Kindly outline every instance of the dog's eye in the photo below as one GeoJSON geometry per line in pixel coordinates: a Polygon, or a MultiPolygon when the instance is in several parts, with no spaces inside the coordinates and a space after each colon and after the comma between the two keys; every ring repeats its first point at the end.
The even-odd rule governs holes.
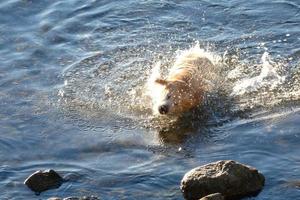
{"type": "Polygon", "coordinates": [[[166,97],[166,99],[170,99],[171,97],[171,95],[169,93],[166,97]]]}

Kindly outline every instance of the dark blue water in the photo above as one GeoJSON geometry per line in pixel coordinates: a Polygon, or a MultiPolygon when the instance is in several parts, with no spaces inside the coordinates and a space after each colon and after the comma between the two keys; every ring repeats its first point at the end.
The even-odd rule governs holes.
{"type": "Polygon", "coordinates": [[[258,168],[266,176],[266,185],[258,196],[250,199],[265,200],[300,199],[299,181],[300,177],[300,124],[300,72],[300,4],[299,0],[266,1],[262,0],[248,1],[174,1],[162,0],[136,1],[58,0],[54,1],[2,0],[0,4],[0,134],[0,199],[46,199],[53,196],[61,197],[87,195],[96,195],[104,199],[183,199],[179,186],[184,173],[196,166],[221,159],[233,159],[258,168]],[[160,60],[166,65],[174,61],[177,50],[188,49],[197,43],[204,49],[219,57],[218,65],[222,74],[223,96],[216,92],[206,109],[209,117],[192,119],[164,130],[170,121],[159,123],[160,119],[153,118],[143,96],[143,88],[153,64],[160,60]],[[25,178],[35,170],[53,168],[70,180],[58,189],[48,191],[37,196],[22,184],[25,178]]]}

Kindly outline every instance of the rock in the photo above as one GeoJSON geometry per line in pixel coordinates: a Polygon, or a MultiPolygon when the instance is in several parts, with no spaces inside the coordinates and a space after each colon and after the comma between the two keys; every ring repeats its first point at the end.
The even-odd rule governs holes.
{"type": "Polygon", "coordinates": [[[224,198],[221,193],[213,193],[215,194],[211,194],[204,197],[199,200],[224,200],[224,198]]]}
{"type": "Polygon", "coordinates": [[[293,180],[285,182],[284,186],[288,187],[299,188],[300,188],[300,180],[293,180]]]}
{"type": "Polygon", "coordinates": [[[67,197],[63,199],[62,198],[54,197],[47,199],[50,200],[100,200],[98,197],[94,196],[85,196],[81,197],[67,197]]]}
{"type": "Polygon", "coordinates": [[[99,200],[99,198],[94,196],[84,196],[82,197],[69,197],[62,199],[65,200],[99,200]]]}
{"type": "Polygon", "coordinates": [[[207,195],[215,193],[221,193],[225,199],[234,199],[247,196],[256,195],[261,190],[264,185],[265,180],[264,176],[260,173],[254,168],[244,165],[234,161],[228,160],[220,161],[195,168],[185,174],[181,182],[181,189],[185,198],[191,200],[197,200],[207,195]]]}
{"type": "Polygon", "coordinates": [[[31,190],[37,193],[38,193],[51,189],[60,187],[64,180],[63,179],[58,173],[53,170],[49,169],[51,170],[40,171],[42,170],[37,171],[28,177],[24,182],[24,184],[28,186],[31,190]]]}

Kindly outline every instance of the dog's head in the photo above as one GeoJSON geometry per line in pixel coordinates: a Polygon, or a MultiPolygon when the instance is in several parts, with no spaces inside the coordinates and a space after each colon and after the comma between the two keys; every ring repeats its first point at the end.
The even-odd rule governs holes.
{"type": "Polygon", "coordinates": [[[155,83],[162,87],[160,93],[157,98],[155,107],[154,108],[159,113],[163,115],[172,115],[182,113],[189,110],[190,109],[195,106],[195,102],[199,101],[199,99],[195,93],[189,85],[183,81],[170,81],[163,79],[159,78],[155,80],[155,83]]]}

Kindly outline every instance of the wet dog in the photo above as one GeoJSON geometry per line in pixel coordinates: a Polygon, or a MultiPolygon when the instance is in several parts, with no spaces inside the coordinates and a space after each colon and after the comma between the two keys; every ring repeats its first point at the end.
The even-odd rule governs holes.
{"type": "Polygon", "coordinates": [[[206,91],[209,89],[209,80],[207,80],[207,73],[213,66],[213,64],[209,58],[207,58],[201,49],[196,47],[186,51],[179,56],[170,70],[166,78],[161,78],[160,74],[157,72],[153,74],[152,79],[153,82],[150,95],[152,100],[153,108],[154,113],[165,115],[179,115],[192,109],[202,104],[203,102],[206,91]]]}

